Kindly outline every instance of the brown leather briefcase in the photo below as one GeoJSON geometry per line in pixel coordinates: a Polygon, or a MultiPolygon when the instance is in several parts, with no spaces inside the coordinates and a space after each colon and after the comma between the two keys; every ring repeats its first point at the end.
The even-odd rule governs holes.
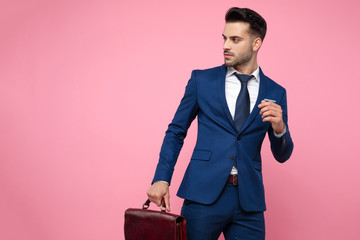
{"type": "Polygon", "coordinates": [[[161,206],[161,210],[159,211],[148,210],[150,200],[147,200],[143,205],[143,209],[136,209],[130,208],[125,211],[125,221],[124,228],[125,240],[186,240],[186,221],[184,217],[179,215],[168,213],[161,206]]]}

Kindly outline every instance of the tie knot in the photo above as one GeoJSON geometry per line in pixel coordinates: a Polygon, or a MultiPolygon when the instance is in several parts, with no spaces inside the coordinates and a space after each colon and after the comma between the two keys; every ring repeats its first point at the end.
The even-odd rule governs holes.
{"type": "Polygon", "coordinates": [[[235,75],[241,82],[242,83],[246,83],[255,76],[252,75],[240,74],[235,73],[235,75]]]}

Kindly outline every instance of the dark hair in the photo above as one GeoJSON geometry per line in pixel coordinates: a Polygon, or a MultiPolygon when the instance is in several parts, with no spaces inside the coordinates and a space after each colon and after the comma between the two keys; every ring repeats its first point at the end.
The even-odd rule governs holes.
{"type": "Polygon", "coordinates": [[[252,10],[247,8],[243,8],[233,7],[228,10],[225,17],[225,20],[228,24],[228,22],[242,22],[249,23],[250,25],[250,33],[261,38],[263,41],[264,39],[266,34],[267,26],[266,22],[263,17],[262,17],[256,12],[252,10]]]}

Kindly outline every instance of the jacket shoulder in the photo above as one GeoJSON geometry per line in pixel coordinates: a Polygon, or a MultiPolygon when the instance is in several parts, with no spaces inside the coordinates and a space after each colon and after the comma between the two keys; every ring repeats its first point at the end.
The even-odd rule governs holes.
{"type": "Polygon", "coordinates": [[[223,65],[219,66],[217,66],[212,68],[204,69],[196,69],[192,71],[192,77],[207,77],[212,76],[213,78],[217,74],[222,71],[226,71],[226,67],[223,65]]]}
{"type": "MultiPolygon", "coordinates": [[[[265,75],[263,75],[268,81],[269,87],[275,89],[277,89],[281,91],[285,91],[285,88],[270,78],[265,75]]],[[[261,79],[260,80],[261,82],[261,79]]]]}

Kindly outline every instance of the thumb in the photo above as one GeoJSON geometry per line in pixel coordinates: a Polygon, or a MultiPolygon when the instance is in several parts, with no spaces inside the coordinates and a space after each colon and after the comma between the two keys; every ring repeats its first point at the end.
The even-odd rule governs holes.
{"type": "Polygon", "coordinates": [[[168,190],[164,196],[164,198],[166,209],[166,211],[170,212],[171,211],[170,206],[170,195],[168,190]]]}
{"type": "Polygon", "coordinates": [[[263,104],[267,101],[263,100],[262,100],[260,104],[257,106],[260,108],[262,108],[262,104],[263,104]]]}

